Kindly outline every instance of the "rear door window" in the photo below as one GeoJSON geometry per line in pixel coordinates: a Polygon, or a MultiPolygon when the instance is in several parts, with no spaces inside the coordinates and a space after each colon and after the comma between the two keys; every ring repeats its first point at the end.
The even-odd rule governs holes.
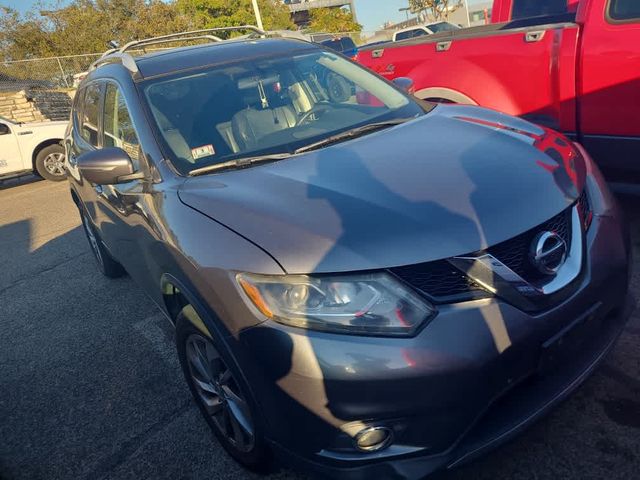
{"type": "Polygon", "coordinates": [[[82,138],[91,145],[97,147],[98,145],[98,126],[99,110],[101,91],[101,83],[92,83],[86,87],[82,109],[80,130],[82,138]]]}
{"type": "Polygon", "coordinates": [[[636,0],[611,0],[610,2],[608,15],[610,19],[617,21],[640,20],[640,1],[636,0]]]}

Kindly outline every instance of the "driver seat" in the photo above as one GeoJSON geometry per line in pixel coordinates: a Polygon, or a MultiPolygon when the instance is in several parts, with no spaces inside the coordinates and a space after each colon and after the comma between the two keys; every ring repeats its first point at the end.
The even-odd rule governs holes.
{"type": "Polygon", "coordinates": [[[252,91],[249,98],[245,97],[245,101],[248,108],[242,110],[236,113],[232,118],[232,129],[233,135],[241,150],[246,151],[257,150],[260,146],[260,140],[266,136],[272,133],[294,127],[297,123],[297,117],[294,109],[290,105],[275,106],[271,108],[262,109],[259,96],[257,89],[252,91]]]}

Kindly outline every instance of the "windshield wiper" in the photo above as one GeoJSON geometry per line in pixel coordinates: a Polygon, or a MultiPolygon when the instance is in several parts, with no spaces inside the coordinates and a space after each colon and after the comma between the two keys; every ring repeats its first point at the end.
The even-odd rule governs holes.
{"type": "Polygon", "coordinates": [[[369,132],[405,123],[413,119],[414,118],[404,118],[372,123],[358,127],[330,136],[318,141],[299,148],[294,153],[302,153],[314,150],[326,146],[357,137],[369,132]]]}
{"type": "Polygon", "coordinates": [[[224,170],[246,168],[256,164],[276,161],[285,159],[290,157],[291,153],[276,153],[272,154],[268,154],[257,156],[247,157],[243,157],[220,163],[207,166],[192,170],[187,174],[190,176],[197,176],[224,170]]]}

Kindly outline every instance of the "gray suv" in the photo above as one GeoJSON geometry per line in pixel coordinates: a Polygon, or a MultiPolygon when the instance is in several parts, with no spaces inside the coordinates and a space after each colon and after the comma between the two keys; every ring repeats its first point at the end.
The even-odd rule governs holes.
{"type": "Polygon", "coordinates": [[[134,58],[129,51],[176,38],[139,41],[110,52],[97,62],[79,88],[66,137],[70,188],[100,270],[111,278],[127,272],[150,296],[176,328],[177,353],[194,399],[223,447],[247,468],[265,469],[275,457],[306,470],[335,478],[418,478],[468,461],[510,438],[546,413],[584,380],[614,344],[634,304],[628,297],[630,245],[621,212],[588,153],[562,135],[516,118],[478,107],[428,104],[409,96],[404,90],[323,47],[302,41],[268,37],[254,29],[254,36],[221,42],[215,31],[184,33],[180,39],[210,39],[212,43],[162,50],[134,58]]]}

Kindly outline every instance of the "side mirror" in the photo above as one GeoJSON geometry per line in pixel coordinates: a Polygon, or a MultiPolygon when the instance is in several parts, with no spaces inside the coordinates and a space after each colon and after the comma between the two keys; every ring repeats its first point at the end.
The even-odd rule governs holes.
{"type": "Polygon", "coordinates": [[[0,135],[6,135],[11,133],[10,129],[9,129],[8,125],[1,123],[0,124],[0,135]]]}
{"type": "Polygon", "coordinates": [[[142,173],[135,173],[133,162],[127,153],[120,148],[114,147],[110,147],[89,152],[79,156],[77,159],[77,166],[82,177],[92,184],[103,185],[109,185],[127,182],[136,179],[144,178],[142,173]]]}
{"type": "Polygon", "coordinates": [[[406,77],[398,77],[393,80],[393,83],[398,87],[407,93],[407,94],[412,95],[415,93],[414,81],[410,78],[406,77]]]}

